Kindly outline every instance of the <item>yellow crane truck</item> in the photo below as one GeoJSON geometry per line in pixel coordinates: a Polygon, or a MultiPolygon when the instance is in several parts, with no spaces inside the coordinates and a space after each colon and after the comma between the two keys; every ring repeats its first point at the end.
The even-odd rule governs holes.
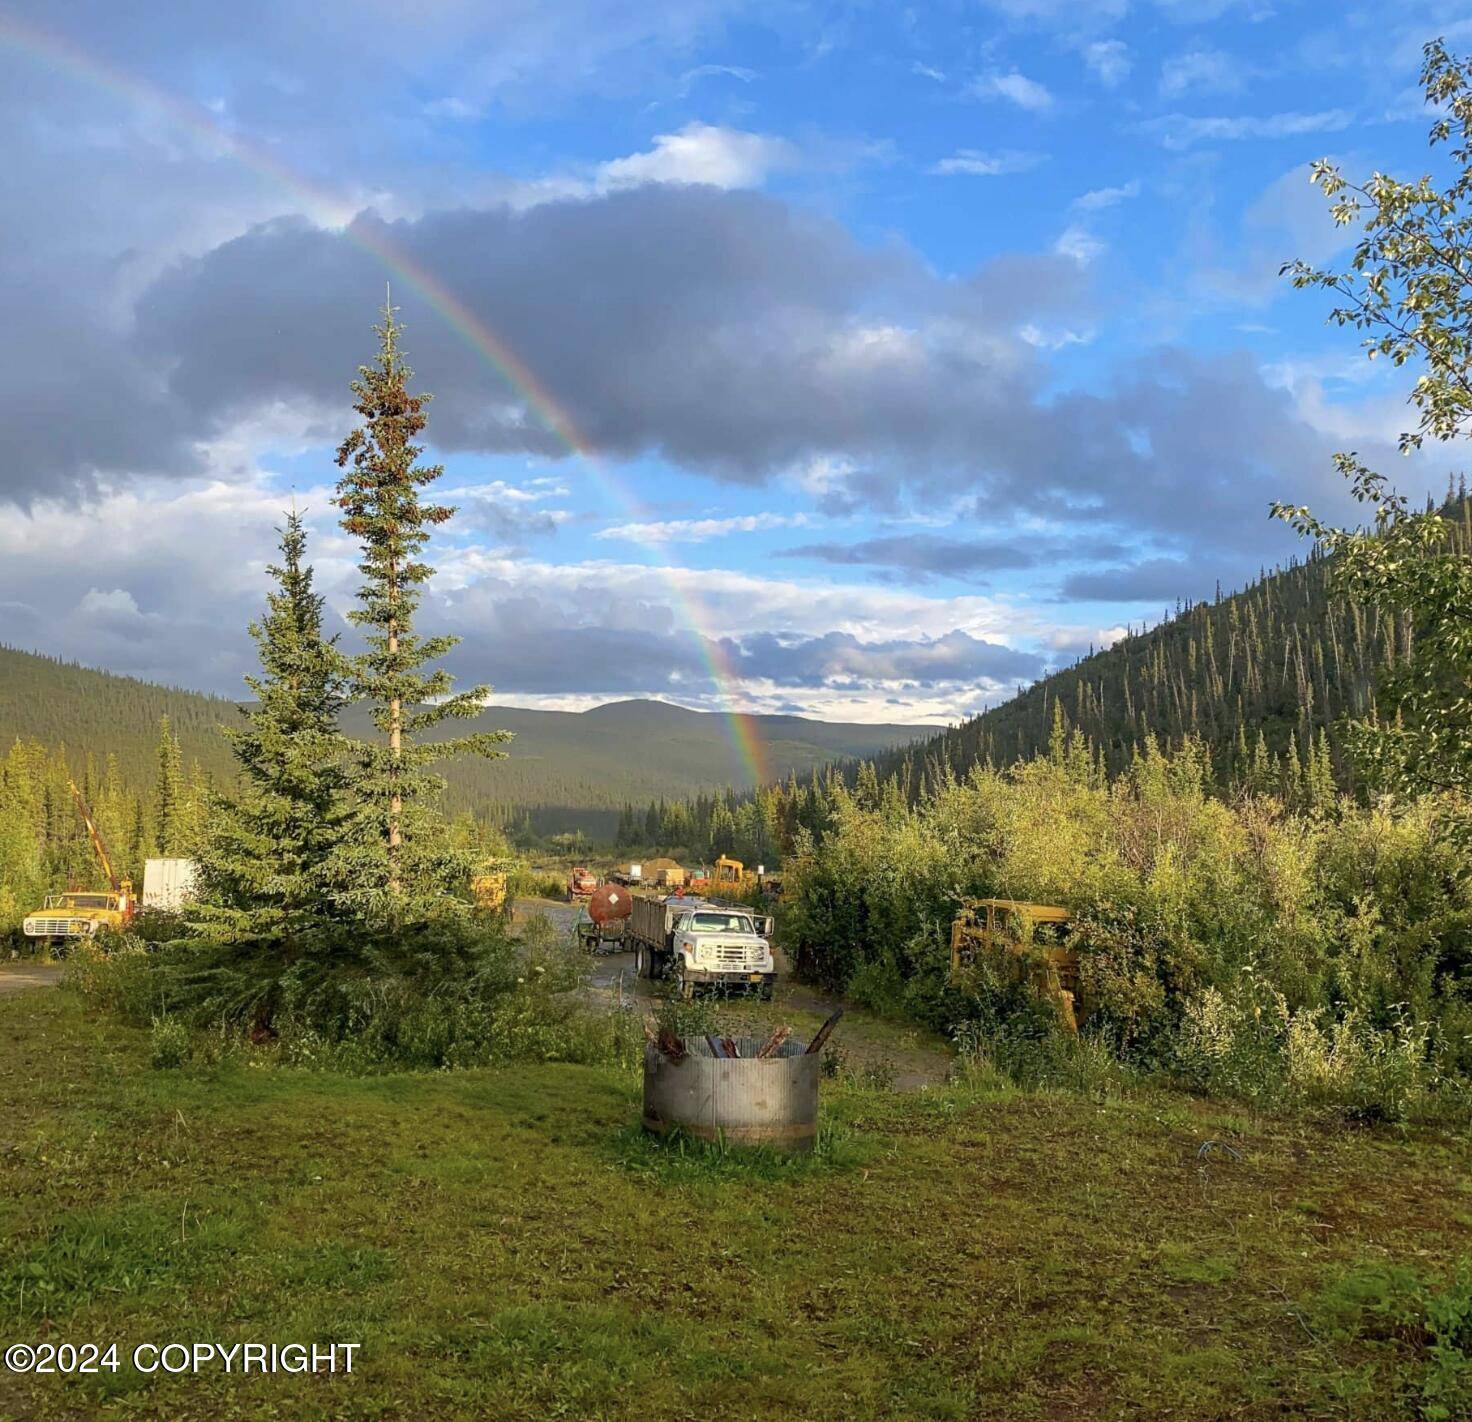
{"type": "Polygon", "coordinates": [[[75,784],[68,784],[109,887],[107,891],[70,890],[46,896],[42,907],[23,919],[22,930],[26,937],[55,944],[91,937],[104,930],[122,931],[132,919],[136,908],[131,881],[118,877],[113,868],[101,835],[87,806],[75,784]]]}

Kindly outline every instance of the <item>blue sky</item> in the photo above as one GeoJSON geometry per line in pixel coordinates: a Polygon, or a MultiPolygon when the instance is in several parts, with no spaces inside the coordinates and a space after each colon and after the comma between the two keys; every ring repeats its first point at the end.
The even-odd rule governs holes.
{"type": "Polygon", "coordinates": [[[364,357],[386,273],[365,233],[410,254],[533,372],[595,457],[569,453],[535,407],[401,277],[395,292],[460,517],[434,549],[442,574],[425,616],[464,637],[452,668],[517,703],[578,707],[632,695],[859,720],[952,722],[1182,599],[1236,586],[1297,548],[1266,511],[1275,496],[1347,513],[1329,454],[1351,447],[1416,491],[1444,487],[1456,450],[1398,459],[1409,376],[1368,365],[1351,334],[1324,326],[1328,303],[1277,278],[1284,260],[1342,261],[1352,234],[1332,226],[1306,164],[1330,155],[1353,174],[1435,170],[1415,78],[1426,39],[1472,47],[1472,5],[1009,0],[924,5],[535,3],[348,6],[151,6],[142,17],[94,3],[0,7],[0,109],[12,138],[0,271],[12,327],[0,389],[0,595],[13,642],[143,676],[232,693],[250,660],[243,625],[261,601],[274,524],[293,496],[308,511],[321,584],[338,615],[352,594],[351,550],[331,523],[332,449],[350,424],[346,382],[364,357]]]}

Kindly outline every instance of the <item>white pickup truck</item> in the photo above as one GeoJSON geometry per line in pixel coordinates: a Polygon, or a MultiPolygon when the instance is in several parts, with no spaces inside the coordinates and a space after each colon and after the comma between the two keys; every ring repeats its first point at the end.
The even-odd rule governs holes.
{"type": "Polygon", "coordinates": [[[769,938],[771,920],[741,905],[724,905],[680,894],[661,899],[635,897],[626,935],[634,945],[637,976],[673,979],[681,996],[691,999],[700,988],[758,992],[764,999],[772,996],[776,975],[769,938]]]}

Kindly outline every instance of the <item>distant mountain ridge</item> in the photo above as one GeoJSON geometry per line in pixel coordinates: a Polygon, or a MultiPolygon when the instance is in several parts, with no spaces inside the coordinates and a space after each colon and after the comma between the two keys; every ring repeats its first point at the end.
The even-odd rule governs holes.
{"type": "MultiPolygon", "coordinates": [[[[449,807],[490,814],[543,807],[565,809],[616,813],[621,804],[680,797],[733,785],[752,789],[750,768],[734,750],[727,716],[650,700],[613,702],[581,712],[490,706],[471,723],[458,722],[452,732],[498,728],[515,732],[505,760],[456,762],[447,768],[449,807]]],[[[218,727],[238,719],[237,702],[71,664],[31,652],[0,646],[0,750],[18,737],[64,747],[78,770],[89,754],[99,766],[109,752],[117,756],[125,781],[138,787],[152,783],[160,717],[167,714],[181,744],[184,761],[223,781],[233,773],[233,760],[218,727]]],[[[757,715],[749,718],[773,778],[804,774],[834,761],[871,756],[926,735],[927,727],[822,722],[792,715],[757,715]]],[[[356,734],[366,730],[366,718],[355,710],[346,723],[356,734]]]]}

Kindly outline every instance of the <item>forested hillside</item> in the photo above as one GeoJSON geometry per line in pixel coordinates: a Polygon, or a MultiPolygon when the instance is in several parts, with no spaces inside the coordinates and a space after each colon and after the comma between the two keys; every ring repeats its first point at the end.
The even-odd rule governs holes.
{"type": "MultiPolygon", "coordinates": [[[[645,700],[610,704],[580,713],[493,707],[458,730],[507,729],[516,733],[504,760],[460,762],[449,768],[449,807],[503,819],[509,811],[528,811],[543,829],[575,810],[600,810],[610,827],[623,803],[736,785],[752,789],[751,769],[732,751],[731,728],[726,717],[645,700]]],[[[99,766],[113,756],[121,783],[143,792],[155,782],[160,718],[166,715],[178,740],[183,766],[220,779],[232,774],[232,759],[218,727],[238,719],[235,704],[224,699],[163,687],[0,646],[0,754],[17,740],[66,749],[67,762],[80,779],[89,754],[99,766]]],[[[922,730],[898,725],[827,724],[789,715],[750,718],[773,778],[802,774],[838,759],[867,755],[913,740],[922,730]]],[[[367,719],[359,712],[346,723],[354,735],[367,733],[367,719]]]]}
{"type": "MultiPolygon", "coordinates": [[[[884,788],[913,803],[950,776],[963,777],[977,765],[1000,770],[1051,752],[1062,735],[1079,732],[1092,760],[1111,778],[1127,770],[1149,744],[1203,755],[1206,778],[1217,789],[1273,793],[1293,808],[1312,808],[1353,785],[1342,737],[1345,721],[1375,712],[1378,693],[1410,656],[1415,640],[1410,619],[1364,607],[1333,590],[1329,560],[1317,555],[1257,579],[1246,590],[1188,607],[1152,630],[1135,633],[1036,683],[1007,702],[940,734],[873,757],[856,757],[813,776],[792,776],[756,795],[736,791],[629,807],[619,819],[618,842],[627,846],[690,847],[696,853],[733,852],[744,858],[770,860],[790,851],[799,828],[819,834],[830,821],[842,787],[866,787],[870,799],[884,788]]],[[[1472,503],[1463,487],[1440,508],[1451,529],[1449,552],[1472,551],[1472,503]]]]}
{"type": "Polygon", "coordinates": [[[187,762],[196,762],[210,773],[228,773],[232,758],[217,726],[238,719],[234,702],[92,669],[0,645],[0,755],[18,739],[68,748],[68,760],[79,773],[88,752],[99,760],[112,755],[124,780],[139,787],[153,783],[161,717],[167,716],[187,762]]]}
{"type": "MultiPolygon", "coordinates": [[[[1068,728],[1081,730],[1112,772],[1122,770],[1150,735],[1163,745],[1178,744],[1189,734],[1206,743],[1217,778],[1224,783],[1301,770],[1326,748],[1337,780],[1348,783],[1336,722],[1368,714],[1376,705],[1377,679],[1406,659],[1414,633],[1407,619],[1365,609],[1331,591],[1327,560],[1315,556],[1264,576],[1242,592],[1183,608],[1176,616],[1151,630],[1132,635],[1040,681],[1016,697],[951,730],[875,761],[880,780],[896,773],[915,779],[928,764],[945,763],[959,771],[979,762],[999,767],[1036,756],[1047,748],[1060,712],[1068,728]]],[[[1442,509],[1456,530],[1453,546],[1472,550],[1472,503],[1462,491],[1442,509]]]]}

